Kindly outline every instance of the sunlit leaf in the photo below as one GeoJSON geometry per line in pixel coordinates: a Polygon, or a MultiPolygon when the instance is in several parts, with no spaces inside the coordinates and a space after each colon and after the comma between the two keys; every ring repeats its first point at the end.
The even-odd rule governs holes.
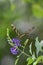
{"type": "Polygon", "coordinates": [[[33,64],[33,65],[37,65],[42,59],[43,61],[43,56],[39,56],[33,64]]]}
{"type": "Polygon", "coordinates": [[[14,11],[15,7],[15,5],[13,4],[11,4],[11,10],[14,11]]]}
{"type": "Polygon", "coordinates": [[[33,14],[34,16],[39,17],[37,18],[43,17],[43,9],[40,5],[36,4],[33,4],[32,8],[33,14]]]}
{"type": "Polygon", "coordinates": [[[34,60],[30,57],[31,58],[27,58],[28,63],[26,64],[28,65],[32,64],[34,60]]]}

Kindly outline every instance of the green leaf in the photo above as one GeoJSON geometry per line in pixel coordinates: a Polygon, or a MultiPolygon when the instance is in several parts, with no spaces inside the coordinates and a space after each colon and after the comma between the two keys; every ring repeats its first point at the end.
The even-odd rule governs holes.
{"type": "Polygon", "coordinates": [[[7,38],[8,42],[11,46],[15,46],[14,45],[9,35],[9,29],[7,27],[7,38]]]}
{"type": "Polygon", "coordinates": [[[32,42],[29,46],[29,51],[32,56],[32,42]]]}
{"type": "Polygon", "coordinates": [[[26,41],[24,43],[25,47],[26,46],[29,40],[30,39],[26,39],[26,41]]]}
{"type": "Polygon", "coordinates": [[[36,59],[35,54],[33,51],[32,58],[34,61],[36,59]]]}
{"type": "Polygon", "coordinates": [[[43,56],[39,56],[33,64],[33,65],[37,65],[38,62],[39,64],[40,60],[43,60],[43,56]]]}
{"type": "Polygon", "coordinates": [[[31,58],[27,58],[28,63],[26,64],[28,65],[32,64],[34,60],[30,57],[31,58]]]}
{"type": "Polygon", "coordinates": [[[27,44],[29,40],[30,39],[26,39],[25,43],[24,41],[24,46],[21,47],[23,47],[23,51],[24,51],[27,44]]]}
{"type": "Polygon", "coordinates": [[[36,50],[37,56],[39,52],[39,51],[43,52],[42,48],[43,44],[42,46],[38,39],[38,37],[37,37],[35,42],[36,50]]]}

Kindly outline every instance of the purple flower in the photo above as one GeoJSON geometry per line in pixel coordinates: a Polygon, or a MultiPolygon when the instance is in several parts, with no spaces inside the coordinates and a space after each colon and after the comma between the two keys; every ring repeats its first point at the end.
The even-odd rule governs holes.
{"type": "Polygon", "coordinates": [[[13,38],[12,40],[13,44],[14,42],[16,46],[21,46],[20,42],[21,41],[15,38],[13,38]]]}
{"type": "Polygon", "coordinates": [[[11,53],[14,55],[15,55],[19,52],[17,48],[19,46],[21,46],[20,42],[21,41],[15,38],[14,39],[13,37],[12,42],[15,43],[14,47],[10,48],[11,53]]]}
{"type": "Polygon", "coordinates": [[[19,51],[15,48],[18,46],[13,46],[15,47],[10,48],[11,53],[14,55],[16,55],[19,51]]]}

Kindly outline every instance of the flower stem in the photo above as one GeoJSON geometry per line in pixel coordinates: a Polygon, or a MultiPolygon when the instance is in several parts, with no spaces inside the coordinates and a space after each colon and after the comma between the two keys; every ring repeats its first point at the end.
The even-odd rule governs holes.
{"type": "Polygon", "coordinates": [[[22,53],[27,56],[31,56],[29,55],[23,51],[21,50],[17,47],[18,50],[22,53]]]}

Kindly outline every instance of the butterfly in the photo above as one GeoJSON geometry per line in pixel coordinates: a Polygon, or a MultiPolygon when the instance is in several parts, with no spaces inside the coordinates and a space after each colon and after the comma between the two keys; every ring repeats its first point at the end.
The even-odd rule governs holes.
{"type": "Polygon", "coordinates": [[[20,39],[24,37],[25,35],[30,34],[28,33],[35,29],[35,27],[33,27],[27,31],[25,33],[21,34],[20,33],[16,27],[15,25],[11,24],[11,26],[14,31],[20,39]]]}

